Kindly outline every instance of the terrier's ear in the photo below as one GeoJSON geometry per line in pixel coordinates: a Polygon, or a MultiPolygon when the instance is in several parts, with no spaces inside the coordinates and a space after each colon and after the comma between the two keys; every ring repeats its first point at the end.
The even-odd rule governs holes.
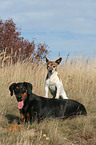
{"type": "Polygon", "coordinates": [[[49,60],[46,58],[46,62],[47,64],[49,60]]]}
{"type": "Polygon", "coordinates": [[[29,95],[32,93],[32,88],[33,88],[31,83],[25,82],[22,83],[26,86],[27,92],[29,95]]]}
{"type": "Polygon", "coordinates": [[[14,88],[16,84],[16,83],[14,83],[9,86],[10,94],[12,97],[13,95],[14,88]]]}
{"type": "Polygon", "coordinates": [[[57,63],[59,65],[62,59],[62,57],[61,57],[54,62],[57,63]]]}

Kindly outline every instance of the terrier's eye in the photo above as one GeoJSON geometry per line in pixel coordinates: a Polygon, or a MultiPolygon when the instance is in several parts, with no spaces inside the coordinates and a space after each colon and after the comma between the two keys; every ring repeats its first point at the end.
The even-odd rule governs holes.
{"type": "Polygon", "coordinates": [[[55,65],[53,65],[53,68],[55,68],[55,65]]]}

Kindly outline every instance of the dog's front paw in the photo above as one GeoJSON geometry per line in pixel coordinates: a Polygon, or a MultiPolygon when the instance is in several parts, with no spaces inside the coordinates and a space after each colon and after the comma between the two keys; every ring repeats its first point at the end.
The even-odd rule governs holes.
{"type": "Polygon", "coordinates": [[[48,98],[48,96],[43,96],[46,98],[48,98]]]}
{"type": "Polygon", "coordinates": [[[58,95],[57,97],[56,95],[55,99],[59,99],[58,95]]]}

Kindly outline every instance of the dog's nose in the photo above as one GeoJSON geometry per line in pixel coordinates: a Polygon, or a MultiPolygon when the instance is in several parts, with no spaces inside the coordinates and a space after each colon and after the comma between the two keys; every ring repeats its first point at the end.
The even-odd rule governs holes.
{"type": "Polygon", "coordinates": [[[53,70],[49,70],[50,74],[52,71],[53,70]]]}
{"type": "Polygon", "coordinates": [[[18,95],[18,99],[21,99],[23,97],[20,95],[18,95]]]}
{"type": "Polygon", "coordinates": [[[17,101],[21,101],[22,100],[22,96],[20,95],[17,96],[17,101]]]}

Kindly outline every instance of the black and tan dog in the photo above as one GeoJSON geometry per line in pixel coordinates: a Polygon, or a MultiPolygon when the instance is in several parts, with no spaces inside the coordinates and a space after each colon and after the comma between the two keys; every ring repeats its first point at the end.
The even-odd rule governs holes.
{"type": "Polygon", "coordinates": [[[24,82],[22,83],[15,83],[11,84],[9,88],[11,96],[13,95],[13,91],[15,95],[18,102],[18,107],[20,111],[21,121],[25,120],[26,121],[30,120],[31,121],[37,120],[39,122],[43,119],[47,117],[60,118],[65,119],[69,117],[73,117],[79,115],[87,115],[87,113],[85,107],[80,103],[76,101],[68,99],[64,99],[60,100],[60,99],[49,98],[45,98],[32,93],[32,85],[30,83],[24,82]]]}

